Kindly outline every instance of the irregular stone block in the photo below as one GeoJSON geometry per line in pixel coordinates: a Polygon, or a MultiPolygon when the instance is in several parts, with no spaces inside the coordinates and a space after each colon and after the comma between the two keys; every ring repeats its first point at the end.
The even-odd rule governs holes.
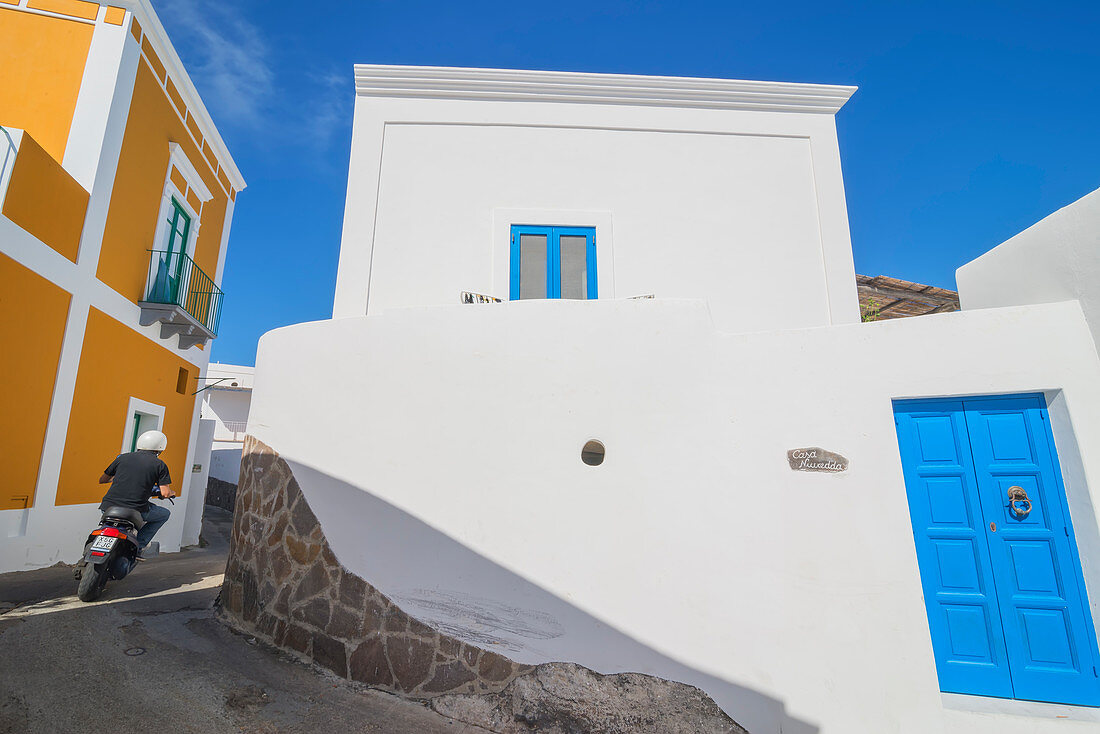
{"type": "Polygon", "coordinates": [[[289,613],[289,600],[291,593],[291,586],[283,586],[275,600],[271,606],[271,612],[285,618],[289,613]]]}
{"type": "Polygon", "coordinates": [[[344,571],[341,576],[339,584],[339,599],[341,603],[350,608],[362,608],[364,604],[367,589],[367,585],[362,579],[355,575],[344,571]]]}
{"type": "Polygon", "coordinates": [[[301,565],[306,565],[310,563],[317,557],[320,552],[320,545],[311,543],[305,543],[292,536],[286,535],[286,546],[290,556],[295,562],[301,565]]]}
{"type": "Polygon", "coordinates": [[[330,607],[329,602],[326,598],[320,597],[312,599],[303,605],[296,608],[291,615],[294,620],[301,622],[305,622],[319,629],[323,629],[328,625],[330,614],[330,607]]]}
{"type": "Polygon", "coordinates": [[[289,509],[298,501],[301,496],[301,490],[295,478],[291,476],[285,488],[285,506],[289,509]]]}
{"type": "Polygon", "coordinates": [[[433,677],[423,687],[424,693],[438,693],[452,691],[475,679],[476,675],[458,660],[454,660],[449,663],[437,664],[433,677]]]}
{"type": "Polygon", "coordinates": [[[435,649],[434,644],[413,637],[391,637],[386,639],[386,654],[395,678],[395,688],[410,693],[426,680],[431,669],[435,649]]]}
{"type": "Polygon", "coordinates": [[[348,677],[346,652],[344,644],[325,635],[315,632],[312,639],[313,646],[312,655],[315,662],[342,677],[348,677]]]}
{"type": "Polygon", "coordinates": [[[334,638],[345,640],[354,640],[362,637],[364,633],[362,615],[355,614],[338,605],[333,605],[329,622],[325,631],[334,638]]]}
{"type": "Polygon", "coordinates": [[[350,657],[349,666],[350,677],[355,680],[370,685],[392,687],[394,682],[381,637],[371,637],[359,645],[350,657]]]}
{"type": "Polygon", "coordinates": [[[434,629],[412,617],[408,617],[408,634],[430,640],[435,641],[439,634],[434,629]]]}
{"type": "Polygon", "coordinates": [[[312,639],[312,634],[307,629],[295,624],[289,623],[286,629],[283,642],[276,644],[304,654],[308,654],[312,639]]]}
{"type": "Polygon", "coordinates": [[[242,602],[241,615],[247,621],[251,622],[256,619],[258,612],[258,591],[254,575],[250,572],[245,572],[242,576],[242,581],[241,585],[242,593],[242,602]]]}
{"type": "Polygon", "coordinates": [[[319,524],[303,497],[299,497],[291,511],[291,524],[297,534],[303,537],[308,537],[319,524]]]}
{"type": "Polygon", "coordinates": [[[282,542],[288,522],[286,516],[282,515],[273,527],[267,538],[267,546],[273,546],[282,542]]]}
{"type": "Polygon", "coordinates": [[[259,633],[267,637],[272,637],[277,621],[278,621],[276,617],[270,614],[262,613],[258,618],[256,626],[259,633]]]}
{"type": "Polygon", "coordinates": [[[309,598],[324,592],[328,592],[330,585],[330,581],[326,570],[322,564],[319,563],[312,566],[306,574],[297,583],[294,595],[294,599],[303,600],[309,598]]]}
{"type": "Polygon", "coordinates": [[[483,651],[479,662],[478,671],[480,677],[489,682],[497,682],[504,681],[515,673],[514,663],[510,660],[498,654],[488,651],[483,651]]]}
{"type": "Polygon", "coordinates": [[[282,583],[287,580],[291,573],[292,569],[291,564],[287,556],[282,547],[277,547],[271,554],[270,568],[274,581],[278,583],[282,583]]]}

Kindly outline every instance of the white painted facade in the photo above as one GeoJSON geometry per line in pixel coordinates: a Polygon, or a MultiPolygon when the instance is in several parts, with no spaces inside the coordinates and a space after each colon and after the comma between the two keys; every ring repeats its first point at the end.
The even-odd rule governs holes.
{"type": "Polygon", "coordinates": [[[254,376],[254,367],[213,363],[208,366],[203,386],[204,390],[201,411],[202,418],[213,421],[213,429],[210,440],[209,476],[234,484],[238,483],[243,442],[249,413],[254,376]]]}
{"type": "Polygon", "coordinates": [[[248,431],[286,458],[339,559],[417,617],[442,630],[524,662],[575,661],[601,672],[638,671],[698,685],[753,734],[841,734],[875,732],[1038,734],[1097,731],[1100,713],[1089,708],[943,694],[939,691],[892,411],[893,399],[1040,392],[1047,400],[1094,620],[1100,611],[1100,363],[1079,301],[1020,306],[860,324],[833,116],[851,88],[533,72],[357,67],[356,115],[334,320],[277,329],[261,338],[248,431]],[[460,306],[463,289],[508,298],[508,224],[595,225],[600,299],[592,301],[534,300],[460,306]],[[819,445],[849,458],[849,470],[834,474],[791,472],[786,450],[819,445]],[[581,462],[581,447],[592,438],[607,446],[599,467],[581,462]],[[778,276],[790,279],[781,304],[760,285],[778,276]]]}
{"type": "Polygon", "coordinates": [[[333,318],[375,314],[393,307],[454,304],[463,290],[508,298],[510,224],[595,226],[599,291],[602,298],[644,295],[706,298],[718,327],[733,331],[820,326],[860,321],[834,117],[855,88],[845,87],[540,72],[359,66],[347,202],[333,318]],[[784,278],[785,296],[777,300],[765,272],[784,278]]]}
{"type": "Polygon", "coordinates": [[[1089,324],[1094,342],[1100,344],[1100,256],[1100,188],[1052,214],[956,271],[962,309],[974,309],[1075,300],[1079,302],[1089,324]]]}

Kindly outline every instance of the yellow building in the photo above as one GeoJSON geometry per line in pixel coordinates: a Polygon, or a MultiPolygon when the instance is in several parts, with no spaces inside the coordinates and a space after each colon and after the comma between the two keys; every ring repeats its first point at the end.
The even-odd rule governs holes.
{"type": "Polygon", "coordinates": [[[157,536],[166,551],[197,541],[205,487],[190,487],[200,406],[194,394],[209,358],[209,341],[216,336],[223,297],[220,286],[235,198],[246,185],[148,0],[121,0],[107,4],[77,0],[0,0],[0,145],[0,368],[5,374],[4,409],[0,414],[0,447],[6,480],[0,485],[0,573],[77,559],[105,488],[96,482],[104,467],[145,429],[160,428],[170,438],[165,458],[179,494],[170,521],[157,536]]]}

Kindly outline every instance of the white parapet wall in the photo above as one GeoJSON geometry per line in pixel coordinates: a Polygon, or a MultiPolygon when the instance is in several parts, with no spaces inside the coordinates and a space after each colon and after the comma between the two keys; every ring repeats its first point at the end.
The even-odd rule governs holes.
{"type": "Polygon", "coordinates": [[[1095,343],[1100,346],[1100,188],[1052,214],[957,270],[956,277],[962,309],[973,309],[1079,300],[1095,343]]]}
{"type": "Polygon", "coordinates": [[[419,618],[445,631],[523,662],[573,661],[603,672],[638,671],[698,685],[753,734],[886,732],[1034,734],[1096,731],[1100,718],[1091,709],[940,694],[890,401],[901,398],[1041,392],[1049,406],[1094,619],[1100,619],[1100,447],[1100,366],[1078,303],[984,310],[868,324],[744,334],[716,331],[704,300],[657,300],[545,301],[386,310],[385,314],[297,325],[270,332],[260,342],[249,432],[287,459],[339,560],[419,618]],[[791,471],[788,449],[820,446],[848,458],[849,470],[834,474],[791,471]],[[606,445],[606,460],[597,467],[581,462],[581,447],[592,438],[606,445]]]}

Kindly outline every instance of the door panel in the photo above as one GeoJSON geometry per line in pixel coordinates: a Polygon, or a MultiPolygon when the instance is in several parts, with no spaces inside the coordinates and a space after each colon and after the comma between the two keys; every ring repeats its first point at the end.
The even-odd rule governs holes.
{"type": "Polygon", "coordinates": [[[993,589],[992,570],[967,438],[961,402],[920,405],[896,416],[912,521],[940,686],[942,691],[1012,697],[1012,690],[997,599],[993,589]]]}
{"type": "Polygon", "coordinates": [[[1044,405],[1040,396],[1014,396],[1003,398],[897,402],[894,409],[922,580],[942,690],[1072,704],[1100,705],[1100,682],[1096,675],[1096,644],[1044,405]],[[1032,504],[1029,513],[1014,512],[1008,491],[1012,487],[1022,488],[1032,504]]]}
{"type": "Polygon", "coordinates": [[[1080,573],[1069,535],[1069,521],[1064,511],[1063,492],[1054,469],[1044,406],[1040,398],[1031,396],[1002,399],[973,399],[964,402],[983,513],[998,522],[998,532],[988,534],[1015,696],[1021,699],[1100,705],[1100,687],[1093,668],[1095,661],[1088,627],[1092,624],[1079,581],[1080,573]],[[1031,502],[1031,510],[1024,518],[1013,512],[1007,490],[1022,486],[1031,502]]]}

